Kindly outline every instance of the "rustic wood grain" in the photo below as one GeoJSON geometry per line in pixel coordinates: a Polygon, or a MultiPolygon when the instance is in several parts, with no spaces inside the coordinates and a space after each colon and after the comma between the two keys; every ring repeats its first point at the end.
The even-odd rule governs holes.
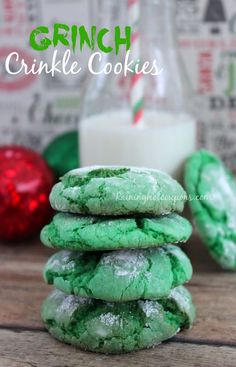
{"type": "MultiPolygon", "coordinates": [[[[4,326],[36,328],[43,328],[40,318],[40,308],[43,301],[52,288],[44,284],[41,273],[44,263],[51,252],[37,244],[32,249],[32,254],[29,247],[26,251],[24,247],[18,254],[14,254],[11,248],[4,252],[0,262],[0,325],[4,326]]],[[[198,315],[196,323],[192,330],[180,334],[179,338],[186,340],[190,339],[198,341],[200,340],[230,343],[228,344],[236,343],[236,290],[235,273],[224,272],[216,267],[216,270],[209,272],[195,272],[192,280],[188,286],[193,295],[194,301],[197,307],[197,311],[198,315]]]]}
{"type": "Polygon", "coordinates": [[[83,367],[126,366],[190,367],[212,367],[234,367],[236,358],[236,274],[222,271],[210,257],[199,239],[195,237],[191,242],[184,247],[191,259],[195,270],[192,281],[188,284],[188,288],[192,292],[194,301],[197,307],[197,321],[192,329],[181,333],[169,342],[153,349],[123,356],[115,356],[111,357],[81,352],[56,341],[46,333],[40,319],[40,308],[43,301],[52,288],[44,284],[42,277],[42,269],[47,259],[53,251],[45,248],[37,241],[27,245],[19,245],[12,246],[0,245],[1,254],[0,259],[0,367],[36,367],[40,366],[65,367],[81,366],[83,367]]]}
{"type": "MultiPolygon", "coordinates": [[[[181,333],[180,337],[185,339],[210,341],[223,342],[231,344],[236,342],[236,283],[234,274],[221,274],[216,273],[210,275],[205,273],[196,275],[188,286],[189,290],[192,292],[194,301],[197,307],[197,320],[192,330],[181,333]]],[[[33,270],[20,268],[18,271],[18,276],[3,276],[0,271],[0,325],[35,328],[43,328],[40,318],[40,307],[44,299],[52,288],[44,284],[40,274],[33,270]]]]}
{"type": "Polygon", "coordinates": [[[2,330],[0,334],[0,367],[43,367],[47,366],[54,367],[102,367],[106,366],[113,367],[130,367],[134,366],[141,367],[168,367],[172,366],[191,367],[231,367],[235,366],[236,354],[236,348],[224,347],[220,347],[212,345],[196,345],[189,343],[180,343],[172,342],[164,343],[156,348],[118,356],[107,356],[98,354],[82,352],[70,346],[65,345],[54,340],[47,334],[43,332],[34,332],[24,331],[18,332],[7,330],[2,330]]]}

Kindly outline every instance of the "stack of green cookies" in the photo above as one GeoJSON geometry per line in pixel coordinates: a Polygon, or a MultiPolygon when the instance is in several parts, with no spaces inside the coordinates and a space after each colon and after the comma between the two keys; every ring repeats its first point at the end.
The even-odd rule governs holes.
{"type": "Polygon", "coordinates": [[[51,257],[45,266],[44,273],[45,281],[56,288],[43,304],[42,317],[46,327],[53,336],[62,341],[90,351],[108,353],[122,353],[154,346],[173,336],[181,329],[191,327],[195,316],[195,311],[190,294],[182,285],[192,277],[192,266],[186,255],[175,244],[187,241],[191,234],[191,224],[177,213],[182,212],[186,198],[186,193],[180,185],[165,173],[153,170],[124,167],[90,167],[69,172],[54,187],[50,196],[50,201],[53,208],[61,212],[55,215],[52,222],[42,230],[41,239],[46,246],[62,250],[51,257]]]}

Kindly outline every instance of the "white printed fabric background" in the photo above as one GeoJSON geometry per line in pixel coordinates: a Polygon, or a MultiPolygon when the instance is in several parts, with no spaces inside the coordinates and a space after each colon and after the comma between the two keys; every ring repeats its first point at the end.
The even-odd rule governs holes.
{"type": "MultiPolygon", "coordinates": [[[[78,23],[78,13],[86,26],[89,20],[88,11],[85,0],[0,0],[0,114],[1,118],[0,125],[0,144],[16,143],[31,147],[40,151],[57,135],[65,131],[77,128],[80,109],[80,99],[85,77],[82,73],[77,77],[66,77],[60,74],[53,78],[43,75],[31,77],[13,76],[8,75],[5,70],[5,59],[10,52],[16,51],[30,62],[34,57],[34,52],[29,46],[28,42],[30,31],[37,26],[44,24],[48,26],[62,20],[69,25],[78,23]]],[[[49,52],[44,52],[45,61],[51,57],[49,52]]]]}
{"type": "Polygon", "coordinates": [[[236,0],[177,0],[177,22],[179,34],[179,41],[182,53],[185,63],[195,94],[195,109],[199,123],[199,144],[220,154],[226,163],[236,172],[236,56],[236,0]]]}
{"type": "MultiPolygon", "coordinates": [[[[35,56],[27,43],[30,30],[41,23],[49,25],[59,20],[69,24],[78,24],[78,13],[79,19],[83,19],[83,24],[89,24],[88,0],[0,0],[0,144],[13,143],[15,142],[41,150],[49,143],[54,136],[69,129],[76,128],[79,117],[81,92],[85,84],[86,75],[80,74],[72,79],[61,76],[55,78],[35,77],[25,77],[13,78],[6,74],[4,66],[5,59],[10,51],[16,50],[30,61],[35,56]]],[[[177,23],[181,50],[195,95],[194,105],[199,123],[199,144],[220,154],[230,167],[236,172],[236,44],[236,0],[177,0],[177,23]]],[[[50,53],[45,52],[45,59],[50,58],[50,53]]],[[[86,62],[85,56],[81,61],[86,62]]]]}

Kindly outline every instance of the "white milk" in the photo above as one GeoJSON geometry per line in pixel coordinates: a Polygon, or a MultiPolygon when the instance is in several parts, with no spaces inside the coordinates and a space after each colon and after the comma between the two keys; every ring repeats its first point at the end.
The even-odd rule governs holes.
{"type": "Polygon", "coordinates": [[[125,110],[114,110],[106,113],[92,116],[81,121],[80,126],[80,154],[81,166],[98,165],[127,165],[159,169],[168,173],[179,180],[182,174],[183,165],[186,159],[196,148],[196,124],[194,119],[190,116],[186,114],[176,115],[165,112],[145,111],[145,127],[132,126],[130,113],[125,110]]]}

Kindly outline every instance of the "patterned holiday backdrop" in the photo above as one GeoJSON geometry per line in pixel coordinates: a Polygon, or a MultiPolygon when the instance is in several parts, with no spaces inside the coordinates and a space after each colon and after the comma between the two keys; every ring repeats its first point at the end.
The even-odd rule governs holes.
{"type": "Polygon", "coordinates": [[[199,121],[199,143],[209,149],[219,153],[222,157],[231,167],[236,173],[236,56],[236,0],[177,0],[177,22],[179,34],[179,40],[182,54],[195,95],[195,112],[199,121]]]}
{"type": "MultiPolygon", "coordinates": [[[[44,24],[49,26],[61,20],[69,25],[77,24],[79,19],[83,19],[83,24],[87,24],[89,19],[87,3],[85,0],[0,0],[0,110],[1,120],[0,127],[1,131],[0,138],[0,144],[12,143],[16,142],[23,145],[32,147],[40,151],[44,149],[55,136],[63,132],[77,127],[80,110],[80,101],[85,75],[81,74],[73,77],[57,74],[54,78],[42,75],[34,77],[10,76],[5,72],[5,58],[11,51],[18,51],[20,55],[30,62],[34,57],[34,53],[29,44],[29,35],[31,30],[37,26],[44,24]]],[[[50,51],[42,53],[45,62],[51,58],[50,51]]]]}
{"type": "MultiPolygon", "coordinates": [[[[86,75],[82,74],[78,77],[26,77],[12,78],[7,75],[4,66],[5,59],[10,50],[17,50],[30,62],[34,56],[33,52],[28,45],[28,37],[30,30],[40,23],[49,25],[59,20],[68,24],[78,23],[78,19],[82,19],[84,24],[89,22],[88,0],[0,0],[0,106],[1,124],[0,144],[16,142],[42,150],[57,134],[76,127],[79,118],[81,93],[85,84],[86,75]]],[[[199,122],[199,144],[219,153],[226,162],[236,171],[236,40],[236,0],[177,0],[177,24],[181,51],[195,95],[194,104],[194,110],[199,122]]],[[[50,58],[50,52],[43,53],[46,60],[50,58]]]]}

